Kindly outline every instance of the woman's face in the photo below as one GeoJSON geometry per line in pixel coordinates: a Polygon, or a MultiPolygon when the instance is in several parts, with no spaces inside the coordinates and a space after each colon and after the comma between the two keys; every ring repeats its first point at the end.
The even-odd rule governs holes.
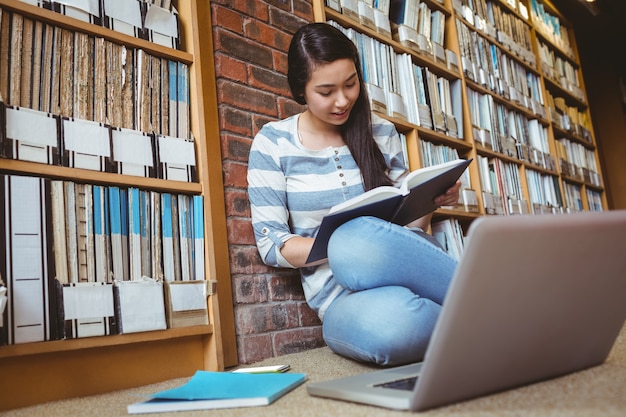
{"type": "Polygon", "coordinates": [[[304,94],[309,112],[322,122],[336,126],[341,126],[347,121],[351,111],[360,94],[360,85],[355,65],[351,59],[345,58],[314,68],[310,80],[306,83],[304,94]]]}

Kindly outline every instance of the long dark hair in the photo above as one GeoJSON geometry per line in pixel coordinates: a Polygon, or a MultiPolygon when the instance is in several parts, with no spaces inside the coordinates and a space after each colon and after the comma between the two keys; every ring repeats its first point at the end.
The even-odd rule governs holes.
{"type": "Polygon", "coordinates": [[[370,103],[364,84],[358,51],[354,43],[338,29],[326,23],[311,23],[302,27],[294,34],[289,48],[288,59],[288,82],[295,101],[302,105],[306,104],[304,96],[305,86],[310,79],[311,74],[316,67],[347,58],[354,62],[360,85],[360,94],[351,112],[349,119],[341,127],[342,136],[357,164],[360,169],[366,191],[381,185],[388,185],[392,183],[387,174],[387,166],[382,153],[373,138],[370,103]]]}

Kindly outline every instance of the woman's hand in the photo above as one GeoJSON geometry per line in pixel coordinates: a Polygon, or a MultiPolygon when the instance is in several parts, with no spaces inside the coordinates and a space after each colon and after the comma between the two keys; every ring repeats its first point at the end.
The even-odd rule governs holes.
{"type": "Polygon", "coordinates": [[[439,206],[454,206],[458,203],[460,190],[461,186],[461,182],[457,181],[453,186],[448,189],[445,193],[435,198],[434,203],[439,206]]]}

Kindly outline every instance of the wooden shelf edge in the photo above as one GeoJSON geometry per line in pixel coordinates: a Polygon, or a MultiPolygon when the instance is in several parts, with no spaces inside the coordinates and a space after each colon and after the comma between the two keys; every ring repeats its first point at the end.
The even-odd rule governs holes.
{"type": "Polygon", "coordinates": [[[63,352],[94,348],[109,347],[162,340],[195,336],[209,335],[213,334],[213,325],[202,325],[163,330],[104,336],[40,342],[9,345],[0,347],[0,359],[10,358],[14,357],[59,352],[63,352]]]}
{"type": "Polygon", "coordinates": [[[200,193],[202,188],[200,184],[196,183],[124,175],[120,174],[65,167],[10,159],[0,159],[0,172],[39,176],[57,179],[98,184],[104,184],[120,186],[137,187],[170,192],[195,193],[200,193]]]}

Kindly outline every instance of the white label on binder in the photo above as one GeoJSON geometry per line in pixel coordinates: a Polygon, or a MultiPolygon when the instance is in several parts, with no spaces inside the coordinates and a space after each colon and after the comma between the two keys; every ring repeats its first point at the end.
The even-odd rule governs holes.
{"type": "Polygon", "coordinates": [[[154,5],[149,5],[149,7],[145,19],[145,27],[158,33],[175,38],[178,37],[178,29],[176,15],[168,10],[154,5]]]}
{"type": "Polygon", "coordinates": [[[85,318],[106,317],[110,317],[114,315],[113,297],[112,285],[99,283],[78,283],[63,287],[64,319],[68,320],[85,318]]]}
{"type": "Polygon", "coordinates": [[[75,119],[77,120],[63,120],[64,136],[64,145],[67,150],[88,155],[93,155],[109,157],[110,153],[109,132],[108,128],[98,123],[89,121],[75,119]]]}
{"type": "Polygon", "coordinates": [[[167,136],[158,136],[159,155],[160,163],[167,163],[182,164],[194,166],[196,165],[195,158],[194,143],[186,140],[167,136]]]}
{"type": "Polygon", "coordinates": [[[96,16],[100,16],[99,1],[97,0],[57,0],[54,2],[79,9],[89,13],[96,16]]]}
{"type": "Polygon", "coordinates": [[[117,162],[124,162],[153,167],[152,147],[151,138],[141,132],[128,129],[113,129],[112,133],[114,160],[117,162]]]}
{"type": "Polygon", "coordinates": [[[40,145],[55,147],[57,146],[57,129],[56,120],[47,113],[25,108],[6,108],[6,133],[8,138],[40,145]]]}
{"type": "Polygon", "coordinates": [[[198,310],[207,308],[206,295],[206,281],[200,279],[197,283],[173,284],[169,286],[172,307],[173,311],[177,311],[198,310]]]}

